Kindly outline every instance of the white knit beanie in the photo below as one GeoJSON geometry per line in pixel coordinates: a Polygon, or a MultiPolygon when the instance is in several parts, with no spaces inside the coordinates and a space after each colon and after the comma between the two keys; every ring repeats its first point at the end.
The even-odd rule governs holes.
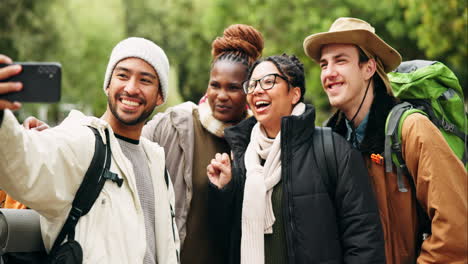
{"type": "Polygon", "coordinates": [[[169,69],[169,61],[164,51],[157,45],[151,41],[143,38],[134,37],[130,37],[118,43],[112,51],[105,75],[103,88],[105,93],[110,82],[112,73],[117,63],[124,59],[132,57],[139,58],[145,61],[154,68],[158,76],[163,99],[163,103],[166,102],[168,89],[169,69]]]}

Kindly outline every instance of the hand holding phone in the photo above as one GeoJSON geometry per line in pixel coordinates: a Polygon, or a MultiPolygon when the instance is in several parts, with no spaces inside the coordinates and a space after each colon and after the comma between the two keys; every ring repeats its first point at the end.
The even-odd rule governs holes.
{"type": "MultiPolygon", "coordinates": [[[[22,83],[18,82],[0,82],[0,95],[20,91],[22,88],[22,83]]],[[[21,72],[21,65],[17,65],[13,66],[0,68],[0,81],[11,77],[12,76],[16,75],[21,72]]],[[[0,111],[5,109],[18,110],[22,105],[18,102],[13,102],[5,100],[0,99],[0,111]]],[[[4,55],[0,54],[0,64],[11,64],[12,60],[8,57],[4,55]]]]}
{"type": "Polygon", "coordinates": [[[0,70],[12,69],[12,67],[18,67],[17,64],[21,65],[21,72],[15,75],[11,75],[5,79],[0,79],[0,85],[6,83],[14,83],[21,82],[23,88],[19,91],[8,92],[0,95],[0,100],[16,101],[23,102],[56,102],[60,100],[61,72],[61,66],[59,63],[49,62],[22,62],[20,63],[16,63],[12,66],[9,64],[0,64],[0,70]]]}

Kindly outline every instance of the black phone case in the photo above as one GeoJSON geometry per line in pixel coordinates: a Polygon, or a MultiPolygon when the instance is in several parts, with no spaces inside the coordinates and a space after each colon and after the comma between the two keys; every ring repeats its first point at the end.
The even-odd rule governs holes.
{"type": "MultiPolygon", "coordinates": [[[[43,62],[30,62],[26,63],[14,63],[23,65],[21,73],[10,78],[2,80],[0,82],[8,82],[10,81],[23,83],[23,88],[21,91],[0,95],[0,99],[5,99],[10,101],[29,102],[58,102],[60,99],[61,75],[61,66],[59,63],[43,62]]],[[[0,64],[0,68],[8,65],[6,64],[0,64]]]]}

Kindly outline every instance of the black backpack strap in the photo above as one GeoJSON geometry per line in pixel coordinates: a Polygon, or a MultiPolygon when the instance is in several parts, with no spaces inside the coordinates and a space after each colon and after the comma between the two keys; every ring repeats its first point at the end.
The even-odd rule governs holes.
{"type": "Polygon", "coordinates": [[[331,200],[334,201],[335,197],[335,193],[338,176],[338,168],[333,137],[333,131],[328,127],[316,127],[313,136],[314,153],[316,158],[318,169],[326,188],[328,193],[331,200]]]}
{"type": "MultiPolygon", "coordinates": [[[[176,228],[175,221],[175,212],[171,204],[168,205],[170,205],[171,221],[172,225],[173,237],[174,241],[176,241],[176,236],[175,231],[177,227],[176,228]]],[[[166,184],[166,188],[169,188],[169,177],[167,168],[165,168],[164,179],[166,184]]],[[[176,254],[178,262],[180,261],[179,251],[177,250],[176,249],[176,254]]]]}
{"type": "Polygon", "coordinates": [[[166,185],[166,188],[169,188],[169,177],[167,168],[165,168],[165,173],[164,177],[166,185]]]}
{"type": "Polygon", "coordinates": [[[50,251],[50,255],[53,255],[58,249],[67,236],[69,240],[74,240],[75,227],[80,217],[87,214],[93,205],[100,193],[106,180],[109,179],[118,178],[115,174],[110,172],[111,156],[109,133],[107,129],[105,130],[106,138],[106,145],[104,145],[101,136],[96,128],[90,127],[95,135],[95,149],[93,157],[89,167],[79,188],[72,203],[72,207],[67,218],[50,251]]]}

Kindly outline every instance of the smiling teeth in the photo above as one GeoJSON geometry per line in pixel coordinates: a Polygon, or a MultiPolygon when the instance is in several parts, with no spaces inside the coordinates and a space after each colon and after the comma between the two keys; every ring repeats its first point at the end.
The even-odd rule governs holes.
{"type": "Polygon", "coordinates": [[[140,104],[138,103],[133,101],[122,99],[122,103],[126,105],[133,106],[137,106],[140,104]]]}
{"type": "Polygon", "coordinates": [[[269,104],[269,102],[265,101],[258,101],[258,103],[257,101],[255,105],[257,106],[265,104],[269,104]]]}

